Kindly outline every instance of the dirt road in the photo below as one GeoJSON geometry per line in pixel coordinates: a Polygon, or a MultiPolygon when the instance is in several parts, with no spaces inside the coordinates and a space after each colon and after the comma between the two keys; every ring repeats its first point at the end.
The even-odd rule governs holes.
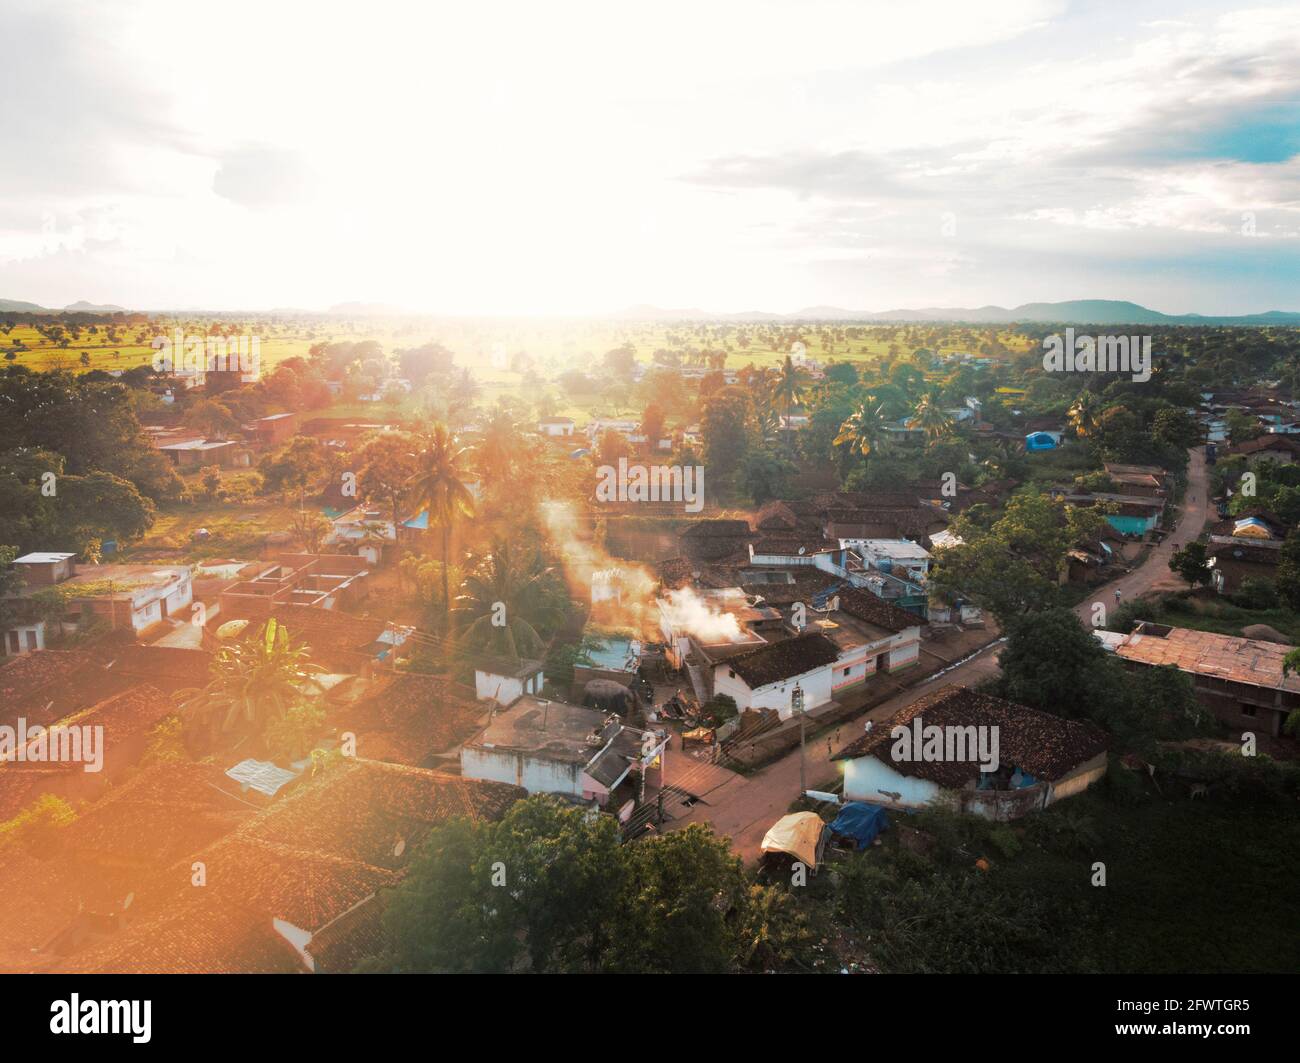
{"type": "MultiPolygon", "coordinates": [[[[734,851],[747,863],[757,860],[762,837],[775,820],[785,813],[799,792],[800,755],[797,750],[747,777],[738,776],[712,790],[707,799],[665,827],[670,830],[694,822],[706,822],[732,839],[734,851]]],[[[1207,512],[1207,477],[1203,453],[1198,449],[1192,451],[1182,517],[1176,531],[1152,549],[1140,568],[1102,587],[1075,610],[1086,623],[1091,621],[1093,601],[1104,602],[1108,611],[1115,607],[1114,588],[1121,589],[1121,601],[1136,597],[1152,589],[1182,586],[1167,567],[1176,542],[1180,544],[1195,538],[1203,530],[1207,512]]],[[[839,772],[830,755],[862,735],[865,720],[872,720],[877,725],[938,684],[974,685],[996,674],[999,642],[991,645],[963,663],[903,691],[834,731],[809,740],[806,749],[806,781],[810,789],[834,779],[839,772]]]]}

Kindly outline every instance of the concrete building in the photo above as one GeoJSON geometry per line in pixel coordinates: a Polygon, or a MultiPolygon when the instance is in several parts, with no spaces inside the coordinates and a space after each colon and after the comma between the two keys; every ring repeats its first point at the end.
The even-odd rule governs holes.
{"type": "Polygon", "coordinates": [[[514,784],[533,794],[548,792],[615,812],[625,822],[651,789],[658,789],[669,735],[626,726],[614,716],[561,702],[526,695],[495,715],[485,728],[461,748],[461,768],[464,778],[514,784]]]}
{"type": "Polygon", "coordinates": [[[1125,665],[1133,668],[1172,665],[1191,678],[1198,699],[1228,726],[1280,736],[1287,714],[1300,707],[1300,675],[1285,672],[1283,663],[1290,646],[1196,630],[1171,627],[1143,621],[1113,648],[1125,665]]]}

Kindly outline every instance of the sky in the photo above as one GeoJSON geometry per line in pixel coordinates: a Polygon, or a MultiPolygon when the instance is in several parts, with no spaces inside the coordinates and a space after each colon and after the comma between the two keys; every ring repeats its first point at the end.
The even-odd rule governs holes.
{"type": "Polygon", "coordinates": [[[871,310],[1124,298],[1167,312],[1223,314],[1300,309],[1300,5],[1039,0],[840,2],[829,0],[666,0],[638,5],[601,2],[247,3],[0,1],[0,297],[59,307],[80,299],[144,310],[318,308],[355,301],[447,314],[579,315],[609,313],[630,305],[785,312],[822,305],[871,310]]]}

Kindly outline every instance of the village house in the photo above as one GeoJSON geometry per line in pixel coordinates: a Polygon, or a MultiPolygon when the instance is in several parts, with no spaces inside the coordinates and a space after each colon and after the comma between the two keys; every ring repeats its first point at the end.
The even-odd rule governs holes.
{"type": "Polygon", "coordinates": [[[568,417],[551,417],[541,419],[537,425],[538,433],[552,438],[565,437],[570,437],[574,435],[576,427],[575,421],[568,417]]]}
{"type": "Polygon", "coordinates": [[[1102,730],[1086,722],[1070,720],[958,686],[948,686],[923,695],[834,755],[843,765],[845,799],[911,810],[937,804],[999,821],[1010,820],[1084,791],[1107,771],[1107,737],[1102,730]],[[915,749],[915,743],[900,744],[902,734],[910,738],[933,727],[961,742],[943,742],[939,750],[915,749]],[[996,765],[983,758],[996,747],[996,765]]]}
{"type": "Polygon", "coordinates": [[[1243,456],[1252,461],[1263,461],[1283,463],[1294,463],[1300,460],[1300,441],[1289,435],[1279,434],[1266,434],[1228,447],[1225,457],[1243,456]]]}
{"type": "Polygon", "coordinates": [[[465,778],[515,784],[530,793],[550,793],[616,813],[624,823],[660,784],[669,734],[629,727],[615,716],[561,702],[525,695],[507,708],[494,714],[485,729],[461,748],[461,771],[465,778]]]}
{"type": "Polygon", "coordinates": [[[834,696],[835,666],[844,656],[839,645],[824,634],[819,632],[765,644],[714,664],[712,689],[715,695],[727,695],[734,700],[739,710],[764,709],[776,710],[782,720],[792,717],[795,711],[794,694],[796,687],[802,692],[804,711],[829,702],[834,696]]]}
{"type": "Polygon", "coordinates": [[[1226,726],[1280,736],[1287,714],[1300,707],[1300,675],[1284,670],[1284,660],[1291,646],[1169,626],[1143,621],[1129,634],[1112,640],[1108,647],[1130,668],[1172,665],[1191,678],[1197,698],[1226,726]]]}
{"type": "Polygon", "coordinates": [[[1213,587],[1221,594],[1233,594],[1239,591],[1246,580],[1250,579],[1271,583],[1275,582],[1282,544],[1281,540],[1238,536],[1211,536],[1207,548],[1207,555],[1213,587]]]}
{"type": "Polygon", "coordinates": [[[13,563],[25,584],[15,597],[21,622],[14,630],[4,632],[6,655],[44,648],[47,634],[43,629],[43,618],[36,618],[32,596],[54,591],[62,604],[63,622],[82,626],[100,619],[110,628],[128,630],[137,634],[174,616],[189,621],[193,592],[190,569],[185,566],[164,566],[115,564],[91,566],[79,571],[74,554],[61,552],[34,552],[17,558],[13,563]]]}
{"type": "Polygon", "coordinates": [[[264,416],[256,419],[243,428],[257,445],[266,448],[274,447],[286,442],[297,434],[298,426],[298,415],[292,411],[264,416]]]}
{"type": "Polygon", "coordinates": [[[489,699],[503,706],[509,705],[525,694],[538,695],[542,693],[545,679],[543,662],[519,658],[487,657],[474,661],[475,677],[475,693],[478,700],[489,699]]]}

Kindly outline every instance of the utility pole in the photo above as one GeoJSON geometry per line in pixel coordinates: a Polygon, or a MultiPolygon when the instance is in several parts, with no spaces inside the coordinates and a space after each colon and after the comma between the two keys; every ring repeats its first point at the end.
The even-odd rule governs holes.
{"type": "Polygon", "coordinates": [[[805,754],[806,716],[804,710],[804,692],[797,681],[791,696],[792,710],[799,715],[800,729],[800,798],[806,791],[806,765],[805,754]]]}

